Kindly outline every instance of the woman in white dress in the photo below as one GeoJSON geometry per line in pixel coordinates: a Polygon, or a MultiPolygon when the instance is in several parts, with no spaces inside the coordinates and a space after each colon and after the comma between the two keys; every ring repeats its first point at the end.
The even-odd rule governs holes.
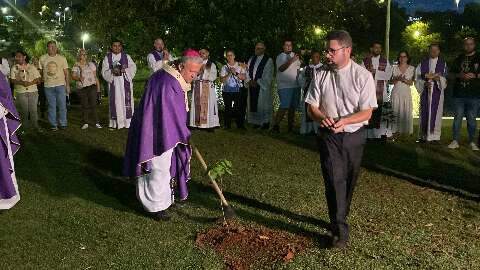
{"type": "Polygon", "coordinates": [[[398,65],[393,67],[391,83],[392,82],[394,86],[391,95],[392,109],[395,117],[392,131],[396,136],[401,135],[411,135],[413,132],[413,107],[411,91],[410,87],[414,84],[415,67],[409,65],[410,61],[409,54],[405,51],[401,51],[398,56],[398,65]]]}

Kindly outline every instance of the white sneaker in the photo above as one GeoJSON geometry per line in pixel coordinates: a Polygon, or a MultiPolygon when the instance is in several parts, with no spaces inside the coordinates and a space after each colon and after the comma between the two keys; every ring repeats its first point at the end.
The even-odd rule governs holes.
{"type": "Polygon", "coordinates": [[[459,148],[459,145],[457,141],[455,140],[453,140],[448,146],[449,149],[455,149],[459,148]]]}
{"type": "Polygon", "coordinates": [[[102,127],[98,122],[95,126],[96,128],[101,129],[102,127]]]}
{"type": "Polygon", "coordinates": [[[81,128],[83,130],[88,128],[88,124],[84,124],[81,128]]]}
{"type": "Polygon", "coordinates": [[[474,143],[473,142],[471,143],[470,144],[472,151],[479,151],[480,150],[478,146],[474,143]]]}

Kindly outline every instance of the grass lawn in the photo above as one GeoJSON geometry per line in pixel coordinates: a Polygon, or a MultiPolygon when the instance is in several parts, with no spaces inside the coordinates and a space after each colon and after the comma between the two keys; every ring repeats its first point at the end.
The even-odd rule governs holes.
{"type": "MultiPolygon", "coordinates": [[[[325,225],[328,219],[318,156],[313,138],[286,134],[274,135],[250,130],[246,132],[218,130],[214,133],[193,131],[193,139],[209,163],[225,158],[233,162],[235,176],[223,180],[227,198],[234,207],[241,221],[308,236],[314,238],[315,246],[286,264],[256,266],[263,269],[480,269],[480,204],[477,196],[480,192],[480,155],[464,147],[457,151],[449,151],[445,146],[448,142],[451,123],[445,122],[444,145],[417,145],[412,137],[395,143],[367,145],[362,171],[356,191],[349,220],[352,228],[350,248],[342,251],[325,249],[325,225]],[[470,195],[447,191],[443,188],[418,183],[418,179],[437,182],[445,186],[468,191],[470,195]]],[[[159,223],[145,216],[135,196],[135,187],[119,178],[127,131],[91,130],[81,131],[79,108],[75,107],[69,111],[69,128],[65,131],[26,134],[22,139],[23,144],[15,160],[22,200],[12,209],[0,214],[0,269],[224,269],[223,259],[211,251],[199,250],[194,243],[196,234],[210,227],[221,214],[218,200],[207,184],[199,163],[193,159],[189,202],[185,207],[175,211],[171,222],[159,223]]],[[[102,122],[106,123],[107,107],[104,103],[101,108],[102,122]]]]}

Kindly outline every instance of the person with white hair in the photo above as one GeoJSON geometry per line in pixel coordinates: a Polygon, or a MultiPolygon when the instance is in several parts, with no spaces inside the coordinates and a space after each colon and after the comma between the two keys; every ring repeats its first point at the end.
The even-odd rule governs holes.
{"type": "Polygon", "coordinates": [[[187,126],[188,111],[189,107],[187,93],[191,88],[191,83],[198,76],[203,64],[203,60],[197,51],[189,49],[183,53],[183,57],[179,60],[174,61],[172,66],[166,65],[159,71],[154,73],[147,82],[143,96],[131,122],[124,161],[124,175],[137,179],[137,196],[146,211],[150,213],[157,220],[168,220],[169,216],[166,211],[172,204],[176,195],[182,202],[188,198],[187,183],[190,177],[190,159],[192,151],[189,145],[190,132],[187,126]]]}

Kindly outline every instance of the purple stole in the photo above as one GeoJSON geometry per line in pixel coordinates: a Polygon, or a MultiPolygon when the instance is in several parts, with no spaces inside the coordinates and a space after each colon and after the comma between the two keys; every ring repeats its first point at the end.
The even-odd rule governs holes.
{"type": "MultiPolygon", "coordinates": [[[[424,88],[420,97],[420,110],[421,120],[420,127],[423,134],[427,134],[428,128],[430,128],[430,132],[434,132],[439,104],[441,95],[441,89],[440,89],[437,81],[433,81],[433,88],[431,100],[429,100],[429,93],[428,89],[424,88]],[[428,127],[428,119],[430,119],[430,127],[428,127]],[[431,103],[431,111],[429,109],[431,103]]],[[[429,57],[421,62],[421,78],[426,81],[425,75],[428,74],[430,69],[429,64],[429,57]]],[[[445,62],[439,58],[437,61],[437,64],[435,68],[435,72],[445,77],[445,62]]]]}
{"type": "Polygon", "coordinates": [[[154,50],[150,53],[154,56],[155,60],[155,61],[159,61],[163,60],[164,56],[163,50],[162,52],[156,51],[158,50],[154,50]]]}
{"type": "MultiPolygon", "coordinates": [[[[383,80],[378,80],[376,86],[376,94],[378,106],[378,108],[373,111],[372,116],[369,122],[368,128],[376,128],[376,129],[380,128],[381,121],[382,115],[383,97],[383,93],[385,90],[385,81],[383,80]]],[[[387,59],[380,55],[378,70],[383,71],[385,71],[388,63],[387,59]]],[[[368,69],[372,69],[373,67],[372,60],[372,56],[367,56],[369,57],[364,58],[363,62],[365,67],[368,69]]]]}
{"type": "MultiPolygon", "coordinates": [[[[254,68],[257,59],[256,55],[251,58],[250,59],[249,71],[249,75],[251,79],[257,81],[257,80],[262,78],[264,69],[266,64],[269,59],[266,55],[264,55],[258,66],[255,74],[253,74],[254,68]]],[[[255,87],[249,86],[250,111],[251,112],[257,112],[258,110],[258,101],[260,90],[260,86],[255,87]]]]}
{"type": "MultiPolygon", "coordinates": [[[[126,118],[131,120],[132,116],[132,108],[131,91],[132,91],[131,87],[131,83],[130,83],[123,74],[124,81],[125,97],[125,104],[126,118]]],[[[110,118],[116,120],[117,116],[115,105],[115,85],[113,81],[110,85],[109,102],[110,100],[110,118]]],[[[127,55],[123,51],[121,54],[120,64],[122,65],[122,68],[128,68],[128,60],[127,55]]],[[[112,54],[111,52],[107,54],[110,69],[113,70],[113,65],[112,54]]]]}

